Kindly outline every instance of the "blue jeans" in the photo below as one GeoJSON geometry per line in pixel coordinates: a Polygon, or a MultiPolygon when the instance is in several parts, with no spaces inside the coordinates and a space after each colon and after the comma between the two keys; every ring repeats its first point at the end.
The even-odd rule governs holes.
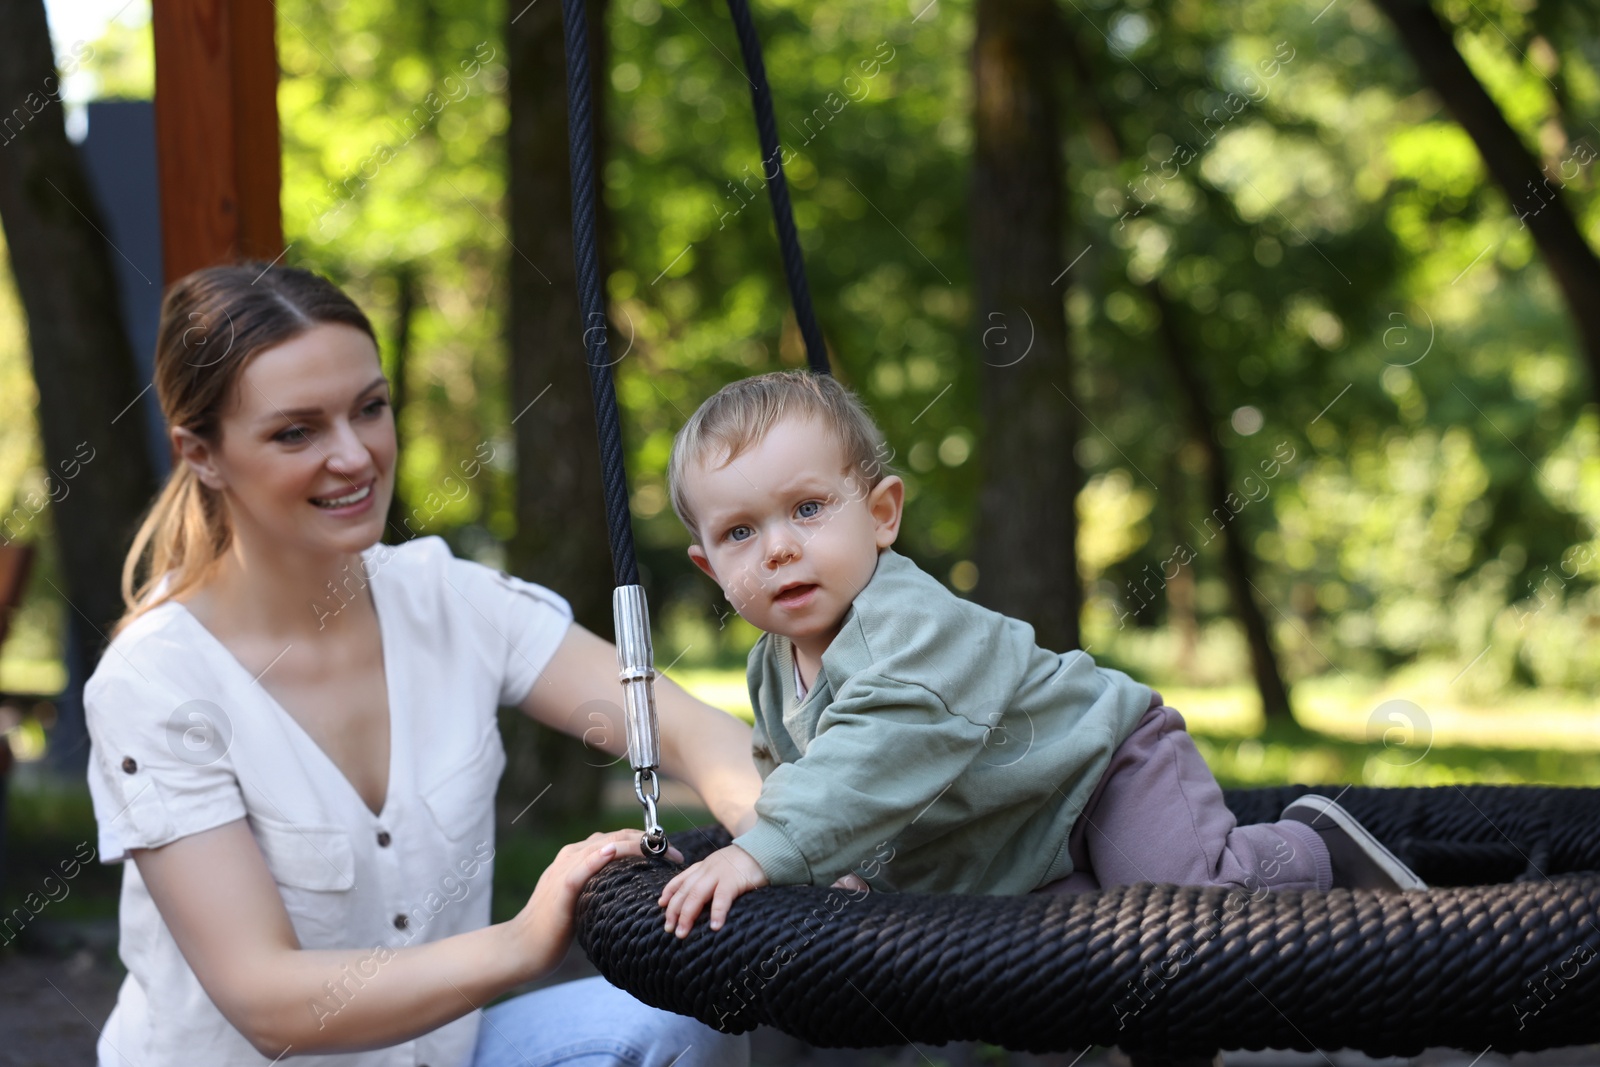
{"type": "Polygon", "coordinates": [[[485,1010],[471,1067],[717,1067],[748,1067],[750,1056],[748,1035],[726,1036],[693,1019],[652,1008],[598,977],[565,983],[519,996],[485,1010]]]}

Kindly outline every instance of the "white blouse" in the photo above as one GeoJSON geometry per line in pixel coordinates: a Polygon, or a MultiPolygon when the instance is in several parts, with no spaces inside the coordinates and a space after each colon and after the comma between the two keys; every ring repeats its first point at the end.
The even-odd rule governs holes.
{"type": "MultiPolygon", "coordinates": [[[[391,729],[388,789],[382,812],[374,814],[324,751],[184,605],[169,600],[136,620],[112,642],[84,691],[91,746],[88,778],[98,824],[101,862],[120,863],[132,848],[152,848],[245,816],[272,873],[303,948],[367,948],[376,950],[324,987],[325,997],[306,1005],[307,1014],[325,1020],[351,1000],[393,950],[481,928],[489,924],[494,846],[493,798],[505,762],[496,709],[521,703],[562,640],[573,617],[568,601],[548,589],[457,558],[437,536],[363,552],[362,573],[345,581],[345,601],[370,584],[381,633],[391,729]]],[[[134,863],[123,867],[119,955],[129,970],[97,1048],[101,1067],[268,1064],[207,997],[154,905],[134,863]]],[[[417,1039],[381,1050],[313,1057],[318,1063],[372,1067],[461,1067],[471,1061],[480,1013],[470,1013],[417,1039]]],[[[319,618],[341,607],[332,592],[316,610],[319,618]]]]}

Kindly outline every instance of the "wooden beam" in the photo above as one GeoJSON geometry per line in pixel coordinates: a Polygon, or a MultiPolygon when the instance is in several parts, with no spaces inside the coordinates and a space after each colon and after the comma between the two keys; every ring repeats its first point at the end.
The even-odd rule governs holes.
{"type": "Polygon", "coordinates": [[[275,259],[283,249],[280,203],[281,175],[280,142],[276,103],[277,75],[274,10],[270,0],[153,0],[152,20],[156,62],[155,115],[161,198],[164,275],[168,282],[198,268],[243,258],[275,259]]]}

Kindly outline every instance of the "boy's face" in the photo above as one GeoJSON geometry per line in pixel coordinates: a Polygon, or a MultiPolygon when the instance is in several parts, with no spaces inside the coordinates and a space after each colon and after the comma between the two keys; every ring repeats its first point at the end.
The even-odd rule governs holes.
{"type": "Polygon", "coordinates": [[[726,465],[691,464],[684,488],[702,540],[688,549],[692,560],[720,585],[726,597],[742,617],[762,630],[783,635],[817,658],[837,633],[847,609],[874,574],[879,551],[895,542],[905,490],[899,477],[887,476],[868,494],[866,472],[849,470],[841,445],[819,420],[788,418],[773,426],[763,441],[726,465]]]}

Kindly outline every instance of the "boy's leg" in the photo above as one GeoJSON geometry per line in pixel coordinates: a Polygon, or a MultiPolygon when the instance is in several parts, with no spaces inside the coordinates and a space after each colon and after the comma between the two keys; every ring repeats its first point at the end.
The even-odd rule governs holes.
{"type": "Polygon", "coordinates": [[[1241,827],[1224,802],[1222,791],[1187,732],[1181,714],[1161,702],[1158,693],[1149,711],[1118,749],[1074,829],[1068,846],[1079,869],[1084,858],[1101,886],[1148,882],[1281,889],[1328,889],[1333,881],[1328,849],[1314,829],[1292,820],[1241,827]]]}

